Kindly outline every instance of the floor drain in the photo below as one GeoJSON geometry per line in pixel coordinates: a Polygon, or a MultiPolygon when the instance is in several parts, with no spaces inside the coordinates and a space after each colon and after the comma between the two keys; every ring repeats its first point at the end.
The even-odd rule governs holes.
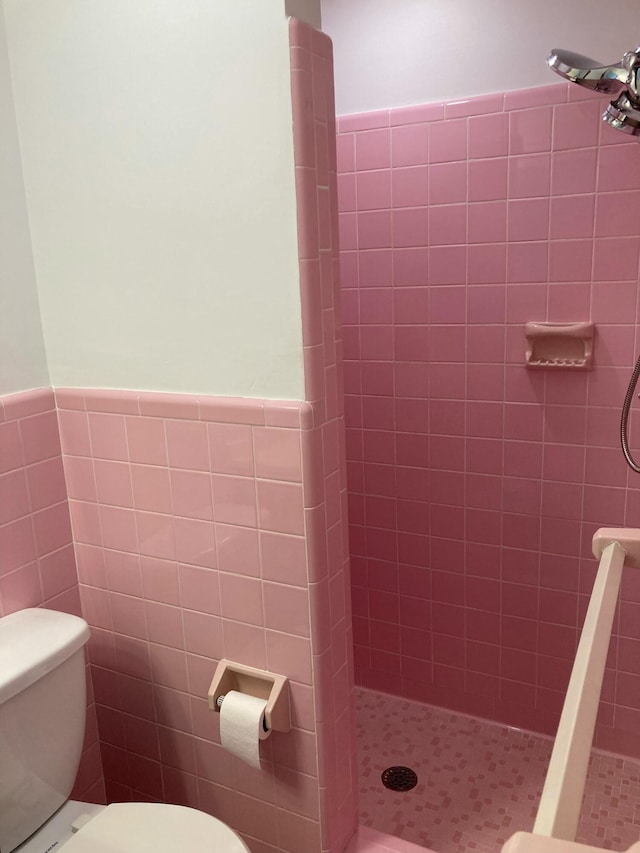
{"type": "Polygon", "coordinates": [[[418,778],[415,772],[410,768],[403,766],[392,766],[383,771],[381,775],[381,779],[384,786],[389,789],[396,791],[405,792],[414,788],[417,784],[418,778]]]}

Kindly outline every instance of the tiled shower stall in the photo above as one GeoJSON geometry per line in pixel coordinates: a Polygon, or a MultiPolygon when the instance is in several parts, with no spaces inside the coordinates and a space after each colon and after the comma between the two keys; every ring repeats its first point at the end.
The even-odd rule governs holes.
{"type": "MultiPolygon", "coordinates": [[[[620,407],[638,347],[638,268],[640,245],[640,159],[635,141],[601,124],[602,99],[563,84],[502,94],[339,117],[338,151],[349,506],[356,679],[360,685],[540,732],[554,734],[596,568],[589,542],[600,526],[638,526],[640,481],[626,466],[618,446],[620,407]],[[595,366],[592,372],[526,369],[524,325],[527,321],[596,323],[595,366]]],[[[603,691],[595,744],[614,751],[640,756],[640,578],[630,570],[624,576],[603,691]]]]}

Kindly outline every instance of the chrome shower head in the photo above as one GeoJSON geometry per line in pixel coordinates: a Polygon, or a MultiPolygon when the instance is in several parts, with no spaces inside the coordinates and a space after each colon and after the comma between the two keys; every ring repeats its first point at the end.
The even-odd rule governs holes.
{"type": "Polygon", "coordinates": [[[609,104],[602,117],[611,127],[636,136],[640,136],[640,47],[634,51],[626,52],[620,62],[610,65],[603,65],[600,61],[561,49],[554,49],[547,59],[548,66],[565,79],[597,92],[618,94],[617,98],[609,104]]]}

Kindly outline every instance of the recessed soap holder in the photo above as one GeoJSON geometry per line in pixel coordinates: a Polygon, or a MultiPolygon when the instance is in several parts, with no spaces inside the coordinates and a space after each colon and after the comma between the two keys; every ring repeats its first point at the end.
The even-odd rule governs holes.
{"type": "Polygon", "coordinates": [[[265,722],[268,729],[287,733],[291,728],[288,678],[284,676],[247,666],[224,659],[221,659],[218,665],[208,692],[208,704],[211,711],[219,712],[225,694],[231,690],[267,700],[264,712],[265,722]]]}
{"type": "Polygon", "coordinates": [[[559,369],[590,370],[592,366],[595,325],[589,321],[569,324],[546,322],[530,322],[525,324],[525,334],[527,343],[526,356],[526,367],[530,369],[559,369]]]}

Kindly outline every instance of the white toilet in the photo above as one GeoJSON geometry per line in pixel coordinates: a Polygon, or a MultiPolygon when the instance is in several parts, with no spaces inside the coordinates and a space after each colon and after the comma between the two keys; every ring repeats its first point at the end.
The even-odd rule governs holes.
{"type": "Polygon", "coordinates": [[[251,853],[240,838],[226,824],[200,811],[180,806],[152,803],[119,803],[104,807],[69,800],[81,755],[85,725],[86,695],[83,648],[89,637],[89,627],[83,619],[64,613],[42,609],[25,609],[0,619],[0,852],[48,853],[63,846],[66,853],[175,853],[181,849],[206,853],[251,853]]]}

